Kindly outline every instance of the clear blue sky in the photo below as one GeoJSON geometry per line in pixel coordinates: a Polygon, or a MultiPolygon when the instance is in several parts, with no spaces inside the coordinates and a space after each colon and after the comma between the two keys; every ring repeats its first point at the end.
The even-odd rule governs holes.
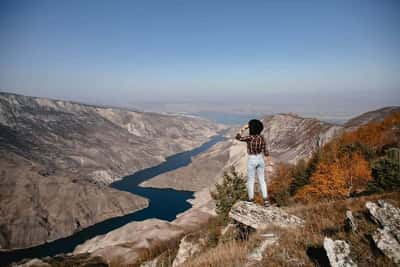
{"type": "Polygon", "coordinates": [[[130,101],[209,101],[226,99],[251,104],[253,100],[244,93],[258,94],[257,101],[279,95],[295,102],[299,96],[312,96],[329,101],[329,96],[353,96],[359,94],[367,96],[360,101],[368,102],[372,105],[400,104],[400,1],[396,0],[289,1],[121,1],[86,0],[82,1],[39,1],[0,0],[0,90],[32,95],[55,97],[107,104],[119,104],[124,105],[130,101]]]}

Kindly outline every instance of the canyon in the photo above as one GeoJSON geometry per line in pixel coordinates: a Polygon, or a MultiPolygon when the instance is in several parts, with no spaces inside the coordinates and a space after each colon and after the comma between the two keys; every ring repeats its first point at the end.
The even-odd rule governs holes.
{"type": "Polygon", "coordinates": [[[1,217],[0,222],[0,249],[5,250],[26,248],[68,236],[86,227],[106,219],[134,212],[147,206],[149,202],[144,198],[108,187],[107,185],[127,175],[163,162],[166,157],[199,146],[225,127],[197,117],[181,116],[141,112],[111,107],[101,107],[72,102],[4,93],[0,93],[0,194],[1,217]]]}

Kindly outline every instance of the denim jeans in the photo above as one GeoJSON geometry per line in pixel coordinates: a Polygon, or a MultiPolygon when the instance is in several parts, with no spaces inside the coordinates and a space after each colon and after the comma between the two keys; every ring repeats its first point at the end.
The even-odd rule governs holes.
{"type": "Polygon", "coordinates": [[[260,188],[262,195],[263,199],[267,199],[267,191],[264,173],[265,167],[264,157],[263,154],[259,154],[255,155],[248,155],[247,172],[248,176],[247,183],[248,196],[250,200],[254,198],[254,190],[255,174],[257,173],[260,188]]]}

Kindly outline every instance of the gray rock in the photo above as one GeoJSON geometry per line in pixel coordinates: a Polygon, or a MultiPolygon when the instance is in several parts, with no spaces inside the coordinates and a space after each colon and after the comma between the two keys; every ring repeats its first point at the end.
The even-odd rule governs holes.
{"type": "Polygon", "coordinates": [[[367,202],[366,206],[370,213],[372,217],[383,229],[379,228],[377,230],[372,236],[375,243],[378,248],[389,258],[396,264],[400,266],[400,209],[395,207],[389,203],[382,200],[378,200],[378,205],[372,202],[367,202]]]}
{"type": "Polygon", "coordinates": [[[366,206],[374,220],[378,223],[383,227],[387,227],[391,234],[398,240],[400,240],[400,209],[395,207],[389,203],[383,200],[379,200],[378,205],[372,202],[366,202],[366,206]]]}
{"type": "Polygon", "coordinates": [[[385,226],[382,230],[378,228],[376,232],[372,236],[375,243],[378,248],[389,258],[397,265],[400,266],[400,245],[398,241],[392,234],[392,232],[386,227],[385,226]]]}
{"type": "Polygon", "coordinates": [[[352,212],[349,210],[346,211],[345,225],[347,230],[353,232],[355,232],[357,229],[357,225],[353,216],[352,212]]]}
{"type": "Polygon", "coordinates": [[[329,261],[332,267],[353,267],[357,266],[350,257],[350,247],[346,242],[341,240],[337,240],[333,241],[332,239],[326,237],[325,236],[323,245],[329,259],[329,261]]]}
{"type": "Polygon", "coordinates": [[[242,201],[238,201],[232,208],[228,216],[235,221],[250,227],[257,230],[265,228],[269,226],[288,227],[298,227],[304,225],[304,220],[296,216],[289,214],[282,209],[277,207],[270,207],[266,208],[256,204],[242,201]]]}

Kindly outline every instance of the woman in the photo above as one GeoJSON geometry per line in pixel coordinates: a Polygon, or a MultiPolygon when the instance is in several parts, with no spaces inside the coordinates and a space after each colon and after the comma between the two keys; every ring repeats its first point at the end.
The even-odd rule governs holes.
{"type": "Polygon", "coordinates": [[[248,201],[253,202],[254,200],[254,190],[255,174],[257,173],[258,178],[261,192],[264,200],[264,206],[268,207],[270,204],[267,198],[267,190],[264,173],[265,167],[264,156],[268,157],[269,155],[263,135],[261,133],[264,127],[261,121],[254,119],[248,122],[248,125],[244,126],[236,136],[236,139],[247,143],[247,151],[248,155],[247,170],[248,175],[247,182],[248,197],[248,201]],[[247,129],[249,129],[249,135],[245,136],[244,137],[243,132],[247,129]]]}

